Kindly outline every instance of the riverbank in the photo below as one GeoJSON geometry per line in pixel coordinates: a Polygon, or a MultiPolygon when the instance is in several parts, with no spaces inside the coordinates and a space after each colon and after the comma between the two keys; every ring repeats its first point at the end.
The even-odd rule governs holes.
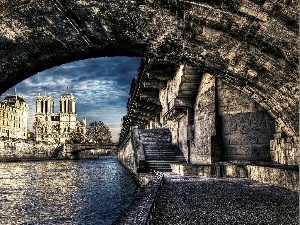
{"type": "Polygon", "coordinates": [[[196,176],[183,176],[172,173],[165,173],[163,177],[163,181],[158,183],[156,178],[150,183],[133,202],[131,207],[123,217],[118,219],[114,225],[126,225],[137,224],[141,225],[150,224],[162,225],[209,224],[227,225],[228,224],[261,224],[276,225],[281,224],[298,225],[299,217],[299,197],[298,193],[273,186],[264,184],[245,178],[208,178],[196,176]]]}
{"type": "Polygon", "coordinates": [[[110,155],[115,153],[114,146],[110,146],[102,148],[99,145],[98,148],[85,150],[76,152],[76,147],[78,147],[78,144],[53,144],[47,143],[42,141],[38,142],[32,140],[16,139],[10,139],[1,137],[0,140],[0,162],[11,162],[30,161],[53,160],[57,160],[64,159],[62,160],[83,159],[98,159],[102,155],[110,155]]]}
{"type": "Polygon", "coordinates": [[[55,154],[57,151],[58,145],[53,145],[43,142],[37,142],[30,140],[17,139],[13,139],[1,138],[0,141],[0,161],[22,161],[45,160],[50,160],[56,156],[55,154]]]}
{"type": "Polygon", "coordinates": [[[153,216],[155,212],[157,199],[159,193],[163,185],[164,178],[163,174],[159,173],[150,173],[146,174],[140,174],[139,178],[141,183],[147,181],[139,190],[130,205],[126,212],[117,219],[112,225],[133,225],[131,224],[140,225],[153,224],[153,216]]]}
{"type": "Polygon", "coordinates": [[[281,224],[298,225],[299,219],[299,197],[298,193],[279,188],[271,185],[267,185],[244,178],[206,178],[195,176],[182,176],[169,173],[164,175],[164,184],[157,198],[157,206],[153,224],[159,225],[194,224],[216,224],[220,225],[231,224],[261,224],[276,225],[281,224]]]}

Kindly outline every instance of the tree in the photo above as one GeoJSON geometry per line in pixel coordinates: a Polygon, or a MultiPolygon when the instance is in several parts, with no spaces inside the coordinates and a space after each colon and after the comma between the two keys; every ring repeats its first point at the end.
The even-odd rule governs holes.
{"type": "Polygon", "coordinates": [[[101,121],[95,122],[97,121],[90,123],[88,127],[87,126],[87,131],[86,135],[88,140],[92,142],[103,144],[111,143],[112,141],[112,137],[111,132],[107,126],[101,121]]]}
{"type": "Polygon", "coordinates": [[[72,131],[69,135],[69,142],[72,143],[81,143],[85,141],[85,136],[83,132],[80,132],[76,129],[72,131]]]}

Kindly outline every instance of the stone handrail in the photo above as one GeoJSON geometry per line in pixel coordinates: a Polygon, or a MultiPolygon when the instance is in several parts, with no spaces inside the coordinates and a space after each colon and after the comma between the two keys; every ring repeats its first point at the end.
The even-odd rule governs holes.
{"type": "Polygon", "coordinates": [[[138,130],[139,129],[133,128],[132,131],[132,143],[134,151],[136,155],[136,158],[137,172],[147,172],[148,167],[143,147],[142,142],[139,137],[138,130]]]}
{"type": "Polygon", "coordinates": [[[148,214],[145,225],[146,224],[149,225],[151,224],[154,224],[154,217],[156,210],[156,206],[158,195],[158,194],[161,190],[163,185],[164,180],[164,176],[163,174],[159,174],[160,178],[159,179],[154,186],[154,189],[152,197],[151,195],[150,204],[148,206],[148,214]]]}
{"type": "Polygon", "coordinates": [[[145,185],[141,191],[136,197],[130,209],[126,213],[123,217],[119,218],[113,225],[133,225],[131,224],[140,225],[147,225],[154,224],[154,216],[156,209],[156,205],[158,194],[162,187],[163,186],[164,178],[163,174],[156,173],[153,178],[151,177],[149,182],[145,185]]]}

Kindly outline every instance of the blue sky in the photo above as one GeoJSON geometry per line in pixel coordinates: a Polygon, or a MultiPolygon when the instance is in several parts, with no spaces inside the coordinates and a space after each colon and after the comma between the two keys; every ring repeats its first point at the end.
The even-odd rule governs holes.
{"type": "Polygon", "coordinates": [[[10,88],[7,92],[2,95],[1,101],[6,93],[14,93],[15,87],[18,94],[23,95],[25,100],[29,104],[30,112],[29,110],[28,126],[31,131],[34,119],[36,98],[39,93],[50,95],[54,98],[55,103],[55,112],[59,112],[59,99],[61,95],[67,92],[67,87],[69,88],[69,92],[73,93],[77,102],[77,117],[80,121],[85,115],[88,123],[95,121],[103,121],[111,130],[114,142],[118,140],[118,134],[120,133],[121,119],[126,113],[126,106],[129,95],[129,91],[132,79],[138,74],[138,69],[140,64],[141,58],[135,57],[106,57],[102,58],[95,58],[73,62],[52,68],[39,73],[21,82],[14,87],[10,88]]]}

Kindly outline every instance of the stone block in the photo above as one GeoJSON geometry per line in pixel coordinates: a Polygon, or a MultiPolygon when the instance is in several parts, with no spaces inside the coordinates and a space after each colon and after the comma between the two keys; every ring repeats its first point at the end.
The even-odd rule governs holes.
{"type": "Polygon", "coordinates": [[[250,127],[250,114],[248,113],[242,113],[244,114],[239,114],[235,116],[236,121],[237,125],[239,131],[243,133],[247,133],[249,131],[250,127]]]}
{"type": "Polygon", "coordinates": [[[246,178],[248,177],[248,173],[246,167],[241,165],[232,164],[230,165],[222,165],[223,167],[223,177],[227,177],[242,178],[246,178]]]}
{"type": "Polygon", "coordinates": [[[227,156],[237,154],[237,147],[235,146],[226,146],[225,151],[225,155],[227,156]]]}
{"type": "Polygon", "coordinates": [[[252,130],[254,130],[254,131],[263,129],[265,126],[265,114],[262,112],[258,112],[254,113],[251,113],[250,124],[252,130]]]}
{"type": "Polygon", "coordinates": [[[223,140],[223,144],[228,145],[230,145],[231,136],[229,135],[224,135],[222,139],[223,140]]]}
{"type": "Polygon", "coordinates": [[[248,134],[243,134],[241,137],[243,141],[242,143],[245,144],[257,144],[257,137],[256,133],[246,133],[248,134]]]}
{"type": "Polygon", "coordinates": [[[269,140],[270,140],[269,134],[264,132],[265,133],[259,133],[255,134],[257,135],[257,143],[260,144],[269,144],[269,140]]]}
{"type": "Polygon", "coordinates": [[[248,156],[251,155],[252,151],[252,146],[250,145],[240,145],[238,146],[237,146],[236,150],[236,154],[243,155],[245,155],[245,158],[248,154],[248,156]]]}
{"type": "Polygon", "coordinates": [[[276,149],[276,140],[270,140],[270,151],[275,151],[276,149]]]}
{"type": "Polygon", "coordinates": [[[237,130],[237,124],[233,118],[233,116],[231,115],[227,115],[225,116],[221,116],[222,129],[222,133],[225,134],[232,134],[236,132],[237,130]]]}

